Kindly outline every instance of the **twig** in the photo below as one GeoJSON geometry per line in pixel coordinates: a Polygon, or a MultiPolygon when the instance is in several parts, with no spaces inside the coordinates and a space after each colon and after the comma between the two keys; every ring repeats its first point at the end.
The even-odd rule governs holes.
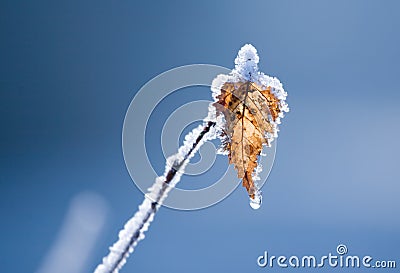
{"type": "Polygon", "coordinates": [[[146,195],[144,200],[135,214],[125,225],[119,234],[119,240],[111,247],[108,255],[103,258],[102,264],[98,265],[94,272],[97,273],[117,273],[122,267],[125,264],[126,260],[133,251],[138,242],[144,238],[144,233],[148,228],[153,219],[155,214],[171,189],[178,183],[185,167],[191,158],[204,142],[215,137],[208,132],[217,124],[213,121],[207,121],[204,125],[200,126],[192,131],[185,139],[184,145],[179,149],[178,153],[168,158],[164,175],[156,179],[155,182],[146,195]],[[210,136],[204,137],[208,134],[210,136]]]}

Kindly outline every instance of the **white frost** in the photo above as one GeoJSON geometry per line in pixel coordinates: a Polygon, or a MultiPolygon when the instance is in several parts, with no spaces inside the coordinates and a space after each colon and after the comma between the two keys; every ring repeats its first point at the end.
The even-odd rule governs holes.
{"type": "Polygon", "coordinates": [[[249,202],[251,207],[254,209],[259,209],[261,207],[262,201],[262,195],[261,191],[257,189],[255,193],[255,195],[254,199],[251,199],[250,197],[250,202],[249,202]]]}

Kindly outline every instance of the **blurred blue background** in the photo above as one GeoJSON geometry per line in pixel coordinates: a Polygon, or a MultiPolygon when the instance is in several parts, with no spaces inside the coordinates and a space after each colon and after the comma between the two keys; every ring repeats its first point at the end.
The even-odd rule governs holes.
{"type": "MultiPolygon", "coordinates": [[[[249,207],[246,193],[241,187],[221,203],[203,210],[186,212],[162,208],[151,227],[121,272],[247,272],[284,271],[278,268],[259,268],[255,260],[266,250],[273,255],[325,255],[334,251],[339,243],[346,244],[351,254],[370,255],[377,259],[400,261],[400,175],[398,165],[400,130],[400,99],[398,79],[400,58],[400,34],[399,2],[393,1],[195,1],[4,1],[0,2],[0,125],[0,207],[1,213],[0,254],[1,272],[37,272],[59,235],[72,200],[83,191],[95,194],[108,206],[105,223],[82,267],[82,272],[91,272],[117,237],[117,232],[135,211],[144,197],[131,180],[124,163],[121,145],[121,131],[125,113],[130,102],[142,85],[161,72],[185,64],[208,63],[232,67],[235,55],[243,44],[251,43],[259,50],[261,70],[280,79],[289,95],[288,100],[291,110],[281,126],[275,165],[265,186],[263,207],[255,212],[249,207]]],[[[159,172],[163,171],[163,159],[157,156],[154,164],[159,172]]],[[[324,268],[320,271],[335,272],[341,269],[324,268]]],[[[361,272],[365,269],[347,269],[346,272],[361,272]]],[[[295,272],[309,270],[291,269],[295,272]]]]}

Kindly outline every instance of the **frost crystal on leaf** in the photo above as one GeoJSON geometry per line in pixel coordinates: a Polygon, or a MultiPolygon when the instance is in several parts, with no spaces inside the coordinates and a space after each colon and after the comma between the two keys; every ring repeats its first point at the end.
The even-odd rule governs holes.
{"type": "Polygon", "coordinates": [[[258,160],[264,146],[270,146],[271,142],[278,136],[278,126],[289,108],[286,102],[287,93],[285,92],[281,83],[277,78],[266,75],[258,70],[259,57],[256,50],[251,44],[246,44],[239,51],[235,61],[235,67],[229,75],[217,75],[212,84],[212,90],[215,103],[213,104],[216,118],[216,125],[222,144],[222,151],[228,154],[229,162],[234,164],[243,185],[247,190],[251,200],[251,204],[253,208],[261,204],[261,194],[255,182],[258,178],[262,168],[258,164],[258,160]]]}

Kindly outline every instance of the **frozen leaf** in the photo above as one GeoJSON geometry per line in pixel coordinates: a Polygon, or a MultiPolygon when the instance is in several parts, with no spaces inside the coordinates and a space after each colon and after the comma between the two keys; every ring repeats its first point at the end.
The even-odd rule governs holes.
{"type": "Polygon", "coordinates": [[[271,88],[262,89],[261,87],[250,81],[245,82],[231,83],[225,83],[222,87],[217,101],[214,105],[218,114],[223,114],[225,119],[225,124],[222,132],[226,136],[223,145],[223,149],[228,151],[229,162],[234,165],[239,177],[242,181],[243,186],[247,189],[249,195],[253,200],[256,192],[252,175],[257,167],[257,161],[264,145],[270,145],[269,140],[267,136],[274,133],[275,124],[271,123],[270,120],[275,121],[279,115],[280,110],[277,98],[271,93],[271,88]]]}
{"type": "Polygon", "coordinates": [[[257,162],[264,146],[270,146],[270,143],[277,137],[278,127],[280,120],[289,109],[285,101],[287,95],[278,79],[266,75],[258,70],[258,65],[259,59],[256,49],[251,45],[247,44],[241,48],[235,61],[235,67],[229,75],[220,75],[213,81],[212,88],[218,128],[220,130],[222,142],[222,151],[228,154],[229,159],[229,163],[233,164],[238,174],[252,201],[261,200],[261,195],[257,187],[254,182],[258,177],[258,173],[261,169],[257,162]]]}

